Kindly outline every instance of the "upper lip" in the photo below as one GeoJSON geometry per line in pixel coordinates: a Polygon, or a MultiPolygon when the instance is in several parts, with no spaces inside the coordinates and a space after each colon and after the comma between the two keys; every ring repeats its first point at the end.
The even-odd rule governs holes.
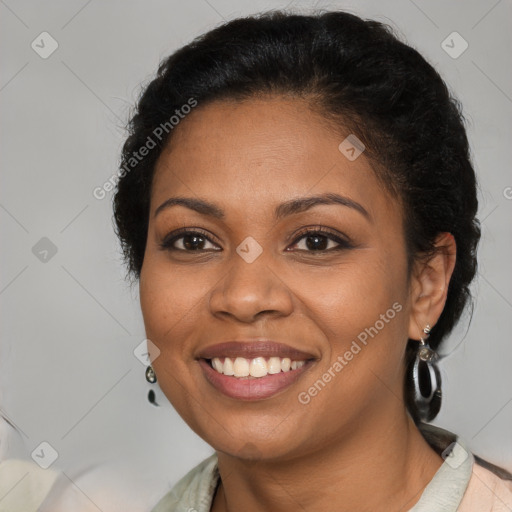
{"type": "Polygon", "coordinates": [[[270,340],[260,340],[255,342],[247,341],[230,341],[208,346],[200,351],[197,358],[210,359],[217,357],[244,357],[248,359],[252,359],[258,357],[273,357],[288,358],[299,361],[313,359],[316,357],[311,354],[292,347],[288,345],[270,340]]]}

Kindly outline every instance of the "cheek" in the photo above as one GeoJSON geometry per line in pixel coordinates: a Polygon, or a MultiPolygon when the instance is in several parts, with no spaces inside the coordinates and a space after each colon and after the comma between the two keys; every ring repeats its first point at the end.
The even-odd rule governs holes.
{"type": "Polygon", "coordinates": [[[200,405],[199,394],[195,388],[196,379],[190,376],[192,355],[189,342],[191,333],[196,333],[198,308],[204,307],[205,285],[201,285],[201,281],[192,277],[195,273],[188,271],[181,272],[163,263],[151,254],[146,254],[139,282],[140,300],[146,335],[160,350],[160,354],[152,363],[157,375],[158,384],[164,394],[185,421],[196,431],[196,419],[205,413],[200,405]],[[189,393],[196,398],[191,401],[187,398],[189,393]]]}
{"type": "Polygon", "coordinates": [[[154,342],[163,351],[171,347],[177,349],[184,345],[183,329],[192,322],[196,321],[199,308],[203,307],[208,287],[207,283],[190,267],[171,266],[160,258],[147,253],[141,273],[140,284],[140,298],[145,327],[149,338],[154,337],[154,342]]]}
{"type": "Polygon", "coordinates": [[[345,342],[349,338],[355,337],[366,328],[378,323],[379,330],[383,330],[380,317],[385,316],[384,322],[387,331],[393,323],[397,329],[406,326],[404,322],[385,322],[390,317],[397,318],[396,309],[392,309],[393,303],[399,303],[403,312],[407,298],[407,279],[405,263],[399,255],[375,249],[361,249],[344,259],[342,263],[331,267],[283,266],[275,272],[296,297],[297,308],[303,314],[310,316],[324,332],[326,338],[331,339],[332,345],[345,342]]]}
{"type": "MultiPolygon", "coordinates": [[[[408,295],[406,265],[405,258],[399,254],[373,249],[366,249],[353,256],[353,261],[347,261],[328,272],[302,272],[300,278],[294,277],[297,284],[294,290],[307,313],[324,336],[322,351],[324,356],[319,369],[309,385],[313,385],[318,376],[331,372],[325,379],[337,381],[340,385],[330,387],[331,392],[339,397],[346,406],[346,399],[365,400],[374,392],[373,387],[378,386],[380,381],[395,389],[401,386],[402,362],[408,326],[408,295]]],[[[327,398],[327,392],[322,400],[327,398]]]]}

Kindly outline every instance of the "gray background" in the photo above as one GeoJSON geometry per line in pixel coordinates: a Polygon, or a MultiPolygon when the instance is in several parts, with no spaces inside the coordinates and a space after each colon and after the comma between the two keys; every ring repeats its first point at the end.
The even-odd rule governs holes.
{"type": "MultiPolygon", "coordinates": [[[[18,434],[5,423],[1,426],[0,456],[26,458],[43,441],[49,442],[60,455],[52,467],[61,469],[97,509],[105,511],[147,510],[186,471],[211,453],[213,449],[192,433],[157,389],[158,408],[145,401],[149,386],[144,379],[144,366],[132,353],[145,337],[136,289],[126,284],[111,220],[111,194],[99,201],[91,193],[115,172],[129,111],[143,84],[150,79],[161,59],[199,34],[235,16],[286,6],[306,11],[314,2],[270,2],[262,0],[120,1],[79,0],[37,2],[0,0],[0,40],[1,170],[0,212],[2,235],[0,294],[2,312],[0,358],[0,404],[2,411],[19,430],[18,434]],[[30,45],[45,30],[60,46],[48,59],[42,59],[30,45]],[[58,250],[44,258],[45,236],[58,250]],[[38,241],[41,245],[38,256],[32,250],[38,241]]],[[[315,2],[318,7],[339,8],[390,23],[438,69],[464,105],[475,164],[480,179],[480,215],[483,231],[478,278],[473,289],[477,298],[470,330],[467,316],[446,343],[444,353],[451,353],[442,363],[444,403],[436,424],[460,434],[474,452],[512,470],[512,346],[511,211],[512,207],[511,138],[512,80],[510,63],[512,3],[508,1],[369,1],[315,2]],[[456,59],[447,54],[441,43],[455,30],[470,44],[467,50],[456,59]]]]}

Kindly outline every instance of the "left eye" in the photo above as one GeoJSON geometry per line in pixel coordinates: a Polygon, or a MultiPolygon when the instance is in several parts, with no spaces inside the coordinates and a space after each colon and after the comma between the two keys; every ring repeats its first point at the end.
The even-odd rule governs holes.
{"type": "Polygon", "coordinates": [[[319,231],[310,231],[303,233],[300,237],[296,239],[293,245],[298,245],[302,244],[303,249],[299,247],[299,250],[310,252],[318,252],[336,250],[344,249],[350,246],[348,242],[331,233],[319,231]],[[329,244],[333,244],[334,246],[330,246],[329,244]]]}

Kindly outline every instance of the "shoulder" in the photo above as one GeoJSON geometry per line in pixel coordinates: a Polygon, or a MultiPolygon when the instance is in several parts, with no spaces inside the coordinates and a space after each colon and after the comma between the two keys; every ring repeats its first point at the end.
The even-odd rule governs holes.
{"type": "Polygon", "coordinates": [[[510,512],[512,509],[512,480],[503,479],[498,475],[479,464],[473,464],[472,474],[460,505],[459,512],[469,512],[485,510],[491,512],[510,512]]]}
{"type": "Polygon", "coordinates": [[[219,477],[217,463],[217,454],[215,453],[196,466],[177,482],[170,492],[165,495],[152,510],[151,512],[188,512],[192,510],[199,512],[209,512],[213,496],[219,477]]]}
{"type": "MultiPolygon", "coordinates": [[[[512,476],[507,471],[492,464],[473,454],[461,439],[455,434],[439,427],[427,424],[419,424],[418,427],[426,440],[431,446],[445,461],[434,478],[442,475],[443,487],[448,488],[447,499],[453,499],[454,489],[453,484],[454,480],[460,496],[457,508],[457,512],[512,512],[512,476]]],[[[443,489],[437,485],[435,489],[433,500],[438,500],[443,489]]],[[[433,487],[430,483],[428,488],[433,487]]]]}

